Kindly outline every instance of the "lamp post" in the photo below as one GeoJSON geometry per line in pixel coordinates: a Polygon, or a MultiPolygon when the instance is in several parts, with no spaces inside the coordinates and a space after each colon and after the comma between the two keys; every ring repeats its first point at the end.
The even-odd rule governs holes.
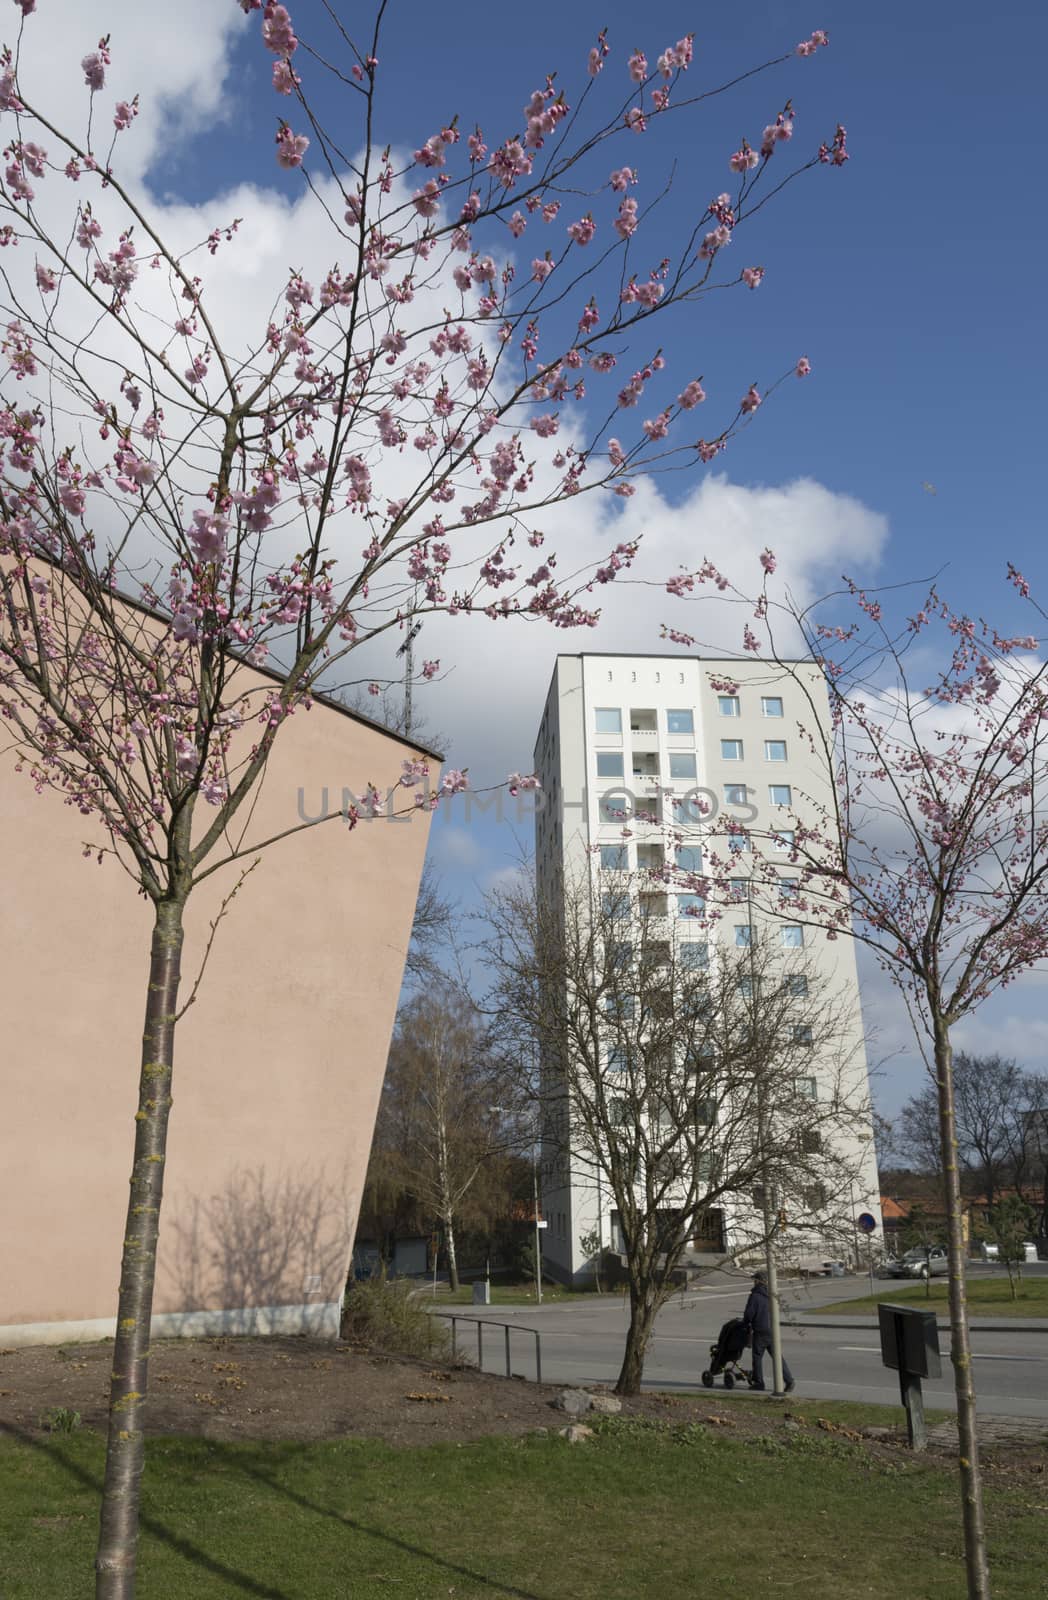
{"type": "MultiPolygon", "coordinates": [[[[765,1266],[769,1304],[773,1384],[773,1394],[778,1398],[785,1395],[783,1375],[781,1329],[776,1263],[773,1245],[775,1231],[778,1225],[778,1198],[770,1180],[767,1149],[768,1130],[763,1071],[758,1069],[757,1094],[758,1132],[762,1177],[762,1218],[765,1246],[765,1266]]],[[[755,968],[752,896],[747,882],[748,941],[750,973],[751,1035],[756,1046],[759,1003],[759,986],[755,968]]]]}

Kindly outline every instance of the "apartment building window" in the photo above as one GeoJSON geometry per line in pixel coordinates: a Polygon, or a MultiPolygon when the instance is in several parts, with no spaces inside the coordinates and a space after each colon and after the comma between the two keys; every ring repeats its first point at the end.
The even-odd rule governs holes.
{"type": "Polygon", "coordinates": [[[669,772],[671,779],[680,780],[695,780],[697,775],[696,758],[693,753],[681,752],[670,752],[669,757],[669,772]]]}
{"type": "Polygon", "coordinates": [[[813,1045],[813,1033],[811,1025],[805,1024],[795,1024],[792,1029],[792,1035],[794,1043],[807,1046],[813,1045]]]}
{"type": "Polygon", "coordinates": [[[795,830],[776,830],[773,836],[774,850],[783,853],[793,851],[795,844],[795,830]]]}
{"type": "Polygon", "coordinates": [[[780,899],[785,900],[796,898],[800,892],[800,883],[798,879],[788,878],[779,879],[779,889],[780,899]]]}
{"type": "Polygon", "coordinates": [[[672,735],[694,735],[694,719],[692,709],[669,709],[666,714],[667,718],[667,732],[672,735]]]}
{"type": "Polygon", "coordinates": [[[709,956],[708,947],[705,943],[695,942],[682,943],[679,949],[679,962],[683,970],[690,971],[696,971],[707,970],[709,963],[709,956]]]}
{"type": "Polygon", "coordinates": [[[622,735],[622,725],[621,712],[619,708],[595,708],[595,731],[600,734],[622,735]]]}
{"type": "Polygon", "coordinates": [[[728,833],[729,852],[736,854],[750,852],[750,836],[744,829],[738,829],[728,833]]]}
{"type": "Polygon", "coordinates": [[[616,1130],[621,1129],[627,1122],[628,1101],[620,1098],[613,1098],[608,1101],[609,1119],[609,1124],[611,1128],[616,1130]]]}
{"type": "Polygon", "coordinates": [[[743,741],[739,739],[724,739],[720,740],[721,758],[728,761],[741,761],[743,757],[743,741]]]}
{"type": "Polygon", "coordinates": [[[740,713],[740,701],[738,696],[728,695],[719,695],[718,700],[719,715],[729,717],[738,717],[740,713]]]}
{"type": "Polygon", "coordinates": [[[605,917],[612,920],[626,920],[630,915],[631,906],[629,894],[624,890],[603,893],[602,898],[602,910],[605,917]]]}
{"type": "Polygon", "coordinates": [[[783,702],[781,697],[769,696],[763,696],[761,701],[762,709],[762,716],[770,718],[783,718],[783,702]]]}
{"type": "Polygon", "coordinates": [[[677,903],[677,918],[700,917],[705,915],[705,902],[701,896],[694,894],[680,894],[676,897],[677,903]]]}
{"type": "Polygon", "coordinates": [[[764,744],[765,759],[769,761],[787,761],[787,745],[785,740],[766,740],[764,744]]]}
{"type": "Polygon", "coordinates": [[[597,751],[596,756],[596,772],[598,777],[623,779],[624,775],[624,760],[621,752],[613,751],[597,751]]]}
{"type": "Polygon", "coordinates": [[[785,989],[787,994],[796,997],[806,997],[808,993],[808,977],[803,974],[788,974],[785,980],[785,989]]]}
{"type": "Polygon", "coordinates": [[[736,947],[743,948],[749,947],[751,943],[751,928],[749,924],[736,924],[734,931],[736,947]]]}
{"type": "Polygon", "coordinates": [[[612,1020],[625,1022],[633,1019],[635,1008],[635,997],[631,994],[625,994],[614,991],[605,995],[604,1000],[604,1006],[605,1012],[612,1020]]]}
{"type": "Polygon", "coordinates": [[[620,1076],[628,1072],[628,1053],[626,1047],[619,1045],[613,1045],[608,1048],[607,1057],[607,1070],[610,1075],[620,1076]]]}
{"type": "Polygon", "coordinates": [[[626,845],[600,845],[600,865],[603,870],[614,871],[623,871],[628,870],[628,851],[626,845]]]}
{"type": "Polygon", "coordinates": [[[750,878],[743,877],[729,878],[729,899],[734,902],[745,902],[749,899],[750,885],[750,878]]]}
{"type": "Polygon", "coordinates": [[[802,925],[790,925],[786,924],[781,926],[780,934],[781,943],[784,948],[801,948],[804,944],[804,931],[802,925]]]}
{"type": "Polygon", "coordinates": [[[788,807],[792,805],[792,790],[790,784],[773,784],[768,787],[770,805],[788,807]]]}
{"type": "Polygon", "coordinates": [[[747,786],[743,784],[724,784],[724,802],[728,805],[747,805],[747,786]]]}
{"type": "Polygon", "coordinates": [[[740,996],[744,999],[751,999],[753,996],[753,985],[751,977],[747,975],[741,975],[737,981],[737,988],[740,996]]]}
{"type": "Polygon", "coordinates": [[[794,1086],[796,1094],[801,1098],[812,1099],[817,1098],[817,1081],[815,1077],[799,1077],[794,1079],[794,1086]]]}
{"type": "Polygon", "coordinates": [[[622,972],[628,970],[632,962],[633,956],[633,945],[627,941],[612,942],[608,947],[608,968],[614,972],[622,972]]]}
{"type": "Polygon", "coordinates": [[[697,873],[702,870],[702,852],[701,847],[683,845],[677,848],[676,859],[676,865],[680,871],[697,873]]]}

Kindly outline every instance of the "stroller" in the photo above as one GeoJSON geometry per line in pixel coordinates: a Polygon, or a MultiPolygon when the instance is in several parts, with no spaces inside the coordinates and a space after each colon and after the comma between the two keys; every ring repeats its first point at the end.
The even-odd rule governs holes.
{"type": "Polygon", "coordinates": [[[741,1318],[732,1318],[720,1328],[717,1342],[710,1347],[710,1366],[701,1375],[702,1385],[706,1388],[714,1387],[715,1378],[723,1373],[724,1389],[731,1390],[737,1381],[744,1380],[753,1387],[753,1374],[739,1367],[739,1360],[750,1343],[749,1334],[741,1318]]]}

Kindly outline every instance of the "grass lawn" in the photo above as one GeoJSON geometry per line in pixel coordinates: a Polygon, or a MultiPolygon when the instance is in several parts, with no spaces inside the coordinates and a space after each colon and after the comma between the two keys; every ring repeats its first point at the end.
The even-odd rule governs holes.
{"type": "MultiPolygon", "coordinates": [[[[1019,1298],[1013,1301],[1006,1274],[999,1277],[968,1277],[967,1294],[971,1314],[998,1317],[1033,1317],[1048,1318],[1048,1275],[1027,1276],[1019,1285],[1019,1298]]],[[[948,1299],[948,1286],[945,1279],[932,1279],[930,1285],[930,1298],[923,1283],[912,1284],[904,1280],[883,1280],[875,1295],[833,1303],[818,1308],[819,1312],[842,1315],[859,1311],[875,1311],[877,1304],[886,1301],[931,1307],[946,1314],[948,1299]]]]}
{"type": "MultiPolygon", "coordinates": [[[[699,1423],[653,1424],[610,1417],[588,1443],[574,1448],[553,1434],[400,1450],[358,1440],[310,1444],[223,1443],[167,1438],[150,1441],[145,1479],[138,1600],[342,1600],[513,1597],[518,1600],[628,1600],[648,1596],[802,1595],[807,1600],[904,1595],[910,1600],[949,1600],[963,1594],[958,1499],[953,1474],[942,1465],[871,1455],[864,1445],[812,1429],[746,1438],[699,1423]]],[[[103,1445],[97,1436],[79,1433],[38,1442],[0,1439],[0,1534],[3,1600],[84,1600],[93,1592],[92,1561],[103,1445]]],[[[1043,1595],[1048,1549],[1044,1481],[1027,1475],[987,1490],[995,1600],[1033,1600],[1043,1595]]]]}
{"type": "MultiPolygon", "coordinates": [[[[491,1305],[505,1305],[536,1304],[535,1284],[499,1284],[491,1282],[491,1305]]],[[[472,1304],[472,1284],[464,1284],[454,1294],[446,1285],[439,1286],[435,1298],[431,1290],[420,1290],[420,1301],[446,1305],[455,1304],[472,1304]]],[[[542,1288],[543,1304],[590,1300],[598,1292],[594,1289],[570,1289],[563,1286],[544,1283],[542,1288]]],[[[620,1298],[620,1291],[615,1291],[616,1298],[620,1298]]]]}

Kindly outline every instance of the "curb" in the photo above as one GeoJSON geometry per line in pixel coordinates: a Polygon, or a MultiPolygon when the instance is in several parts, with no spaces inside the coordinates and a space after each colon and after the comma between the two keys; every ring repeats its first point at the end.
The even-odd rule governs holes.
{"type": "MultiPolygon", "coordinates": [[[[969,1330],[974,1333],[988,1332],[1001,1333],[1029,1333],[1048,1334],[1048,1321],[1041,1319],[1029,1319],[1015,1318],[1004,1321],[995,1321],[975,1319],[969,1321],[969,1330]]],[[[877,1333],[879,1328],[878,1322],[872,1319],[859,1321],[835,1317],[831,1320],[818,1320],[804,1316],[784,1320],[787,1326],[798,1331],[807,1328],[854,1330],[877,1333]]],[[[940,1331],[949,1332],[950,1326],[948,1321],[937,1319],[937,1326],[940,1331]]]]}

